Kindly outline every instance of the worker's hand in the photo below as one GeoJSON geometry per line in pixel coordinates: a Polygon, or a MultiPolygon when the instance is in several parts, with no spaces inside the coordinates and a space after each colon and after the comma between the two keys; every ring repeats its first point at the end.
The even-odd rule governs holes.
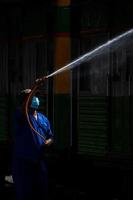
{"type": "Polygon", "coordinates": [[[45,142],[45,145],[49,145],[48,146],[52,144],[53,142],[54,141],[50,138],[51,139],[47,139],[45,142]]]}

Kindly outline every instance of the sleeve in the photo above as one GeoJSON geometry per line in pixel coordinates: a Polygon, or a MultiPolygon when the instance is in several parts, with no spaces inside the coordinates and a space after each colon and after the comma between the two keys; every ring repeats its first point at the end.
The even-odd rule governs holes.
{"type": "Polygon", "coordinates": [[[48,126],[47,133],[47,139],[52,138],[53,140],[54,135],[51,129],[51,126],[49,120],[47,118],[47,128],[48,126]]]}
{"type": "Polygon", "coordinates": [[[45,134],[47,140],[48,139],[55,137],[54,136],[54,135],[51,129],[51,126],[49,121],[47,117],[43,114],[39,113],[38,117],[39,115],[39,121],[38,121],[40,125],[43,129],[46,135],[45,134]]]}

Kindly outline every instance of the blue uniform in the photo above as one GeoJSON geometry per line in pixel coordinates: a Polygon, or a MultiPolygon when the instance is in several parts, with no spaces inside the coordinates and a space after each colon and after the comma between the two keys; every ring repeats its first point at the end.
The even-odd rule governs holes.
{"type": "Polygon", "coordinates": [[[14,149],[13,170],[13,178],[15,183],[16,189],[17,200],[30,200],[36,199],[39,194],[42,199],[46,197],[45,196],[47,185],[47,175],[46,164],[44,159],[42,159],[42,147],[43,145],[45,150],[44,141],[46,139],[53,138],[53,134],[51,130],[49,120],[42,114],[38,112],[37,115],[37,121],[35,118],[32,114],[29,113],[29,118],[35,130],[41,134],[44,138],[44,140],[31,129],[26,119],[23,115],[21,111],[17,110],[17,111],[15,115],[15,142],[14,149]]]}

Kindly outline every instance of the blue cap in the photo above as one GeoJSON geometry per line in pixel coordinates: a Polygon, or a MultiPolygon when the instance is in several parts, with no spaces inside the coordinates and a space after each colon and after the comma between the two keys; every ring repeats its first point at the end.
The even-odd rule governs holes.
{"type": "Polygon", "coordinates": [[[31,105],[30,107],[35,109],[39,109],[38,108],[40,104],[39,98],[35,96],[32,98],[31,105]]]}

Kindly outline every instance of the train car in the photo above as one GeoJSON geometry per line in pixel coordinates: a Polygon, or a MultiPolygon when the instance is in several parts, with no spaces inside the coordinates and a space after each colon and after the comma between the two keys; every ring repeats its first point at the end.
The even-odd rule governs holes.
{"type": "MultiPolygon", "coordinates": [[[[93,193],[96,191],[106,196],[105,199],[121,198],[125,197],[131,199],[132,193],[130,189],[132,182],[130,178],[132,174],[132,103],[132,46],[130,42],[132,43],[132,34],[129,36],[115,42],[107,48],[101,50],[101,46],[109,41],[111,42],[114,38],[131,29],[130,23],[131,21],[131,16],[130,12],[124,17],[125,21],[123,19],[117,12],[117,7],[113,7],[113,2],[104,2],[78,1],[73,1],[72,8],[72,54],[73,58],[92,52],[86,61],[77,68],[74,68],[72,73],[73,85],[72,89],[73,99],[72,103],[73,127],[73,132],[74,136],[73,140],[75,147],[75,151],[83,162],[80,162],[82,171],[83,171],[86,164],[84,177],[86,177],[86,173],[89,166],[93,166],[86,179],[89,180],[88,189],[93,185],[93,193]],[[94,52],[98,47],[100,50],[94,52]],[[81,166],[83,163],[84,163],[83,169],[81,166]],[[80,23],[75,23],[76,20],[80,23]],[[103,185],[100,181],[103,180],[103,185]],[[113,16],[110,14],[114,12],[113,16]],[[127,184],[125,181],[127,178],[127,184]]],[[[126,11],[123,4],[119,4],[121,10],[126,11]]]]}

